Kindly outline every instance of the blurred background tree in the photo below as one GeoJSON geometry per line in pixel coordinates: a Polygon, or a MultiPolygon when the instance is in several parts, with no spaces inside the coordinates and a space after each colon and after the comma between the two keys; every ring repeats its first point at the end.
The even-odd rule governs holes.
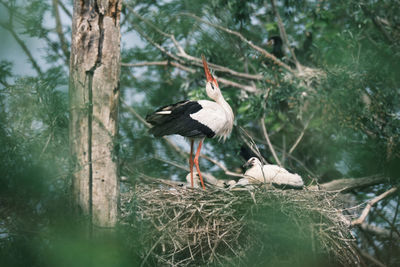
{"type": "MultiPolygon", "coordinates": [[[[201,168],[219,178],[227,178],[226,171],[238,173],[245,160],[240,154],[252,138],[263,156],[270,163],[279,163],[294,172],[301,174],[307,185],[315,185],[342,178],[378,177],[373,186],[353,188],[345,197],[350,206],[367,201],[398,185],[400,170],[400,75],[399,51],[400,41],[400,7],[396,1],[328,1],[234,1],[228,0],[196,1],[124,1],[121,18],[122,62],[120,81],[121,99],[118,139],[121,175],[132,183],[144,178],[153,177],[182,181],[187,173],[187,163],[182,151],[188,151],[188,146],[178,137],[157,140],[148,134],[146,125],[141,119],[154,108],[186,99],[205,98],[203,70],[197,59],[204,53],[209,62],[218,65],[213,67],[225,97],[232,107],[236,117],[234,133],[224,145],[214,140],[207,142],[203,152],[212,160],[202,159],[201,168]]],[[[71,28],[72,0],[34,1],[0,1],[0,33],[2,37],[0,65],[0,174],[0,261],[7,265],[51,265],[55,262],[73,265],[86,265],[90,253],[103,252],[105,260],[99,259],[99,265],[124,265],[136,260],[126,251],[123,238],[117,237],[110,242],[92,244],[80,236],[80,219],[69,213],[70,181],[70,163],[68,143],[68,71],[71,28]]],[[[364,224],[354,229],[366,265],[398,265],[400,231],[398,213],[400,200],[398,192],[383,199],[372,208],[364,224]]],[[[123,183],[121,190],[127,190],[123,183]]]]}

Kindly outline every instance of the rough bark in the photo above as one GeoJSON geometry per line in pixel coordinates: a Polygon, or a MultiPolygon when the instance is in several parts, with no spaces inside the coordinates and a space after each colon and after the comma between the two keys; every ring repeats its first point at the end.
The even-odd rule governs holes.
{"type": "Polygon", "coordinates": [[[103,227],[113,227],[117,220],[119,184],[117,159],[114,140],[117,134],[117,123],[119,92],[120,55],[120,22],[121,0],[75,0],[72,27],[70,66],[70,146],[73,163],[73,185],[74,197],[82,212],[90,217],[92,224],[103,227]]]}

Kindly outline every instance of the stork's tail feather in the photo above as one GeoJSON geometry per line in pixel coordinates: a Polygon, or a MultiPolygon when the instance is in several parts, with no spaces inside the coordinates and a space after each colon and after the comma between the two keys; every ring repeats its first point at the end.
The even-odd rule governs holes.
{"type": "Polygon", "coordinates": [[[162,114],[155,112],[146,116],[146,121],[151,124],[154,125],[159,125],[164,123],[170,120],[168,114],[162,114]]]}
{"type": "Polygon", "coordinates": [[[183,106],[189,102],[188,100],[184,100],[174,104],[165,106],[160,108],[153,113],[150,114],[146,116],[146,121],[151,124],[154,125],[158,125],[163,124],[169,121],[170,121],[176,117],[176,115],[174,115],[174,111],[178,109],[183,106]]]}

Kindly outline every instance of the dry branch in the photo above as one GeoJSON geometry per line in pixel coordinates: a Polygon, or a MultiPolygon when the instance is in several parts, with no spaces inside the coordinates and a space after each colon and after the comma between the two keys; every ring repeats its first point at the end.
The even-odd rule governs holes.
{"type": "MultiPolygon", "coordinates": [[[[132,7],[128,6],[126,7],[136,16],[152,28],[165,37],[169,38],[174,44],[177,50],[176,56],[180,58],[188,61],[192,64],[202,68],[203,67],[201,58],[194,57],[186,53],[183,47],[179,43],[176,39],[174,35],[164,32],[159,28],[136,12],[132,7]]],[[[259,74],[251,74],[239,72],[223,66],[211,63],[208,65],[215,70],[213,71],[217,71],[231,74],[231,75],[239,78],[243,78],[253,80],[262,80],[263,76],[259,74]]],[[[142,36],[143,31],[138,31],[142,36]]],[[[144,36],[148,41],[148,36],[144,36]]],[[[176,58],[173,59],[177,60],[176,58]]],[[[137,27],[134,28],[137,29],[137,27]]],[[[153,43],[154,46],[154,42],[153,43]]]]}
{"type": "Polygon", "coordinates": [[[59,0],[59,4],[60,6],[68,17],[72,18],[72,14],[71,13],[68,9],[61,0],[60,2],[59,0]]]}
{"type": "Polygon", "coordinates": [[[366,218],[369,213],[371,209],[375,204],[389,195],[395,192],[397,189],[398,188],[394,187],[393,188],[370,200],[367,204],[367,205],[362,212],[359,218],[356,219],[351,222],[351,225],[354,226],[362,224],[366,218]]]}
{"type": "Polygon", "coordinates": [[[265,139],[267,142],[269,148],[277,164],[282,167],[282,165],[279,159],[271,142],[270,141],[267,130],[266,131],[265,122],[265,117],[263,116],[260,121],[260,122],[263,132],[265,139]]]}
{"type": "Polygon", "coordinates": [[[56,31],[60,42],[61,48],[65,57],[67,64],[69,60],[69,51],[67,43],[62,29],[62,25],[60,16],[58,8],[60,2],[58,1],[60,0],[52,0],[53,10],[55,18],[56,24],[56,31]]]}
{"type": "MultiPolygon", "coordinates": [[[[377,236],[389,239],[391,238],[391,231],[387,229],[383,228],[373,225],[364,222],[359,225],[359,227],[364,231],[369,232],[377,236]]],[[[396,234],[397,235],[393,238],[400,241],[400,236],[399,234],[395,232],[396,234]]]]}
{"type": "Polygon", "coordinates": [[[166,61],[155,61],[149,62],[149,61],[134,63],[121,63],[121,66],[128,67],[137,67],[156,66],[168,66],[170,65],[178,68],[187,72],[194,73],[197,71],[193,69],[185,66],[177,62],[164,60],[166,61]]]}
{"type": "Polygon", "coordinates": [[[290,149],[288,153],[290,154],[294,153],[293,152],[296,148],[302,139],[309,124],[312,119],[314,114],[312,114],[305,124],[303,129],[302,131],[293,145],[290,149]]]}
{"type": "Polygon", "coordinates": [[[286,64],[281,61],[273,55],[264,49],[254,44],[250,41],[248,40],[240,33],[218,25],[209,22],[193,14],[189,13],[181,13],[181,15],[188,16],[193,18],[203,23],[231,34],[236,36],[241,40],[260,53],[264,56],[269,59],[277,65],[282,67],[289,71],[289,72],[294,73],[294,70],[293,70],[286,64]]]}
{"type": "Polygon", "coordinates": [[[360,250],[361,255],[373,263],[377,266],[381,267],[385,267],[387,266],[372,256],[367,252],[362,250],[360,250]]]}
{"type": "Polygon", "coordinates": [[[239,173],[233,172],[229,170],[222,164],[208,156],[202,154],[201,157],[215,164],[216,165],[225,172],[226,175],[234,177],[244,177],[244,175],[239,173]]]}
{"type": "MultiPolygon", "coordinates": [[[[32,55],[25,43],[19,36],[15,31],[13,27],[12,18],[13,16],[11,12],[13,12],[13,11],[9,9],[10,15],[10,22],[8,26],[7,24],[1,22],[0,25],[2,27],[6,30],[10,32],[13,37],[24,52],[26,55],[39,76],[42,76],[43,73],[41,69],[32,55]]],[[[5,6],[8,8],[6,5],[5,6]]]]}
{"type": "Polygon", "coordinates": [[[327,183],[311,186],[308,188],[311,190],[336,191],[340,191],[343,192],[351,190],[356,188],[360,188],[377,184],[384,182],[386,179],[383,175],[379,174],[377,175],[361,178],[356,178],[338,179],[327,183]]]}
{"type": "MultiPolygon", "coordinates": [[[[193,68],[187,67],[177,62],[173,61],[169,61],[165,60],[167,61],[149,61],[134,63],[121,63],[121,66],[128,67],[136,67],[157,66],[169,66],[169,65],[180,69],[187,72],[194,73],[197,71],[193,68]]],[[[253,87],[253,86],[241,84],[233,81],[215,76],[220,83],[225,85],[234,87],[245,90],[246,91],[252,93],[258,92],[257,88],[253,87]]]]}

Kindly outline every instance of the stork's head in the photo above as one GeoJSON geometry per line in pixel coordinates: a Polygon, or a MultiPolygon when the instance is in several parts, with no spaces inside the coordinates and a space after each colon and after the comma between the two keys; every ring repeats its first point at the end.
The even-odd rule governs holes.
{"type": "Polygon", "coordinates": [[[216,100],[220,97],[222,96],[221,92],[218,85],[217,81],[212,75],[210,72],[205,58],[203,54],[202,57],[202,59],[206,77],[207,78],[206,89],[207,94],[211,99],[216,100]]]}
{"type": "Polygon", "coordinates": [[[261,161],[257,158],[256,157],[252,157],[242,166],[247,167],[252,167],[258,165],[258,166],[262,166],[262,165],[261,161]]]}

